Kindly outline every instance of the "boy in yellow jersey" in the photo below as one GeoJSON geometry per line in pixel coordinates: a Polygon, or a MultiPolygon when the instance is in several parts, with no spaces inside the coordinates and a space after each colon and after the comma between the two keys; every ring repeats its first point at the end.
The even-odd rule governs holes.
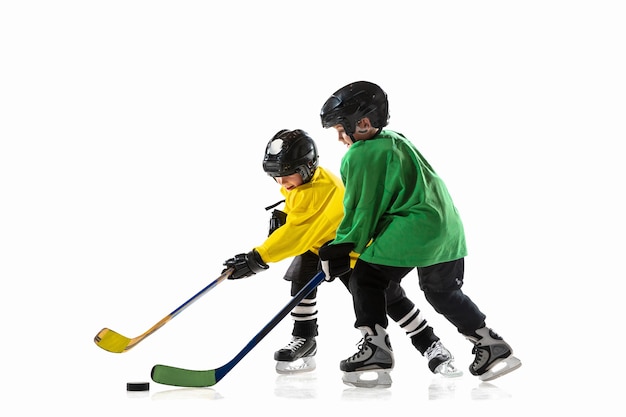
{"type": "MultiPolygon", "coordinates": [[[[344,186],[338,177],[319,165],[319,157],[315,143],[304,130],[291,130],[278,131],[267,144],[263,162],[263,170],[278,183],[285,203],[284,210],[273,210],[268,238],[249,252],[239,254],[225,261],[226,268],[235,268],[229,279],[237,279],[251,276],[269,268],[268,264],[278,262],[290,257],[294,258],[283,279],[291,282],[292,297],[310,281],[321,269],[318,253],[323,244],[336,238],[336,230],[343,217],[344,186]]],[[[445,347],[399,284],[392,281],[386,292],[387,300],[387,313],[407,334],[418,351],[427,358],[430,370],[434,373],[449,377],[463,375],[453,364],[453,357],[445,347]]],[[[289,373],[315,370],[316,338],[318,334],[316,298],[318,289],[314,289],[291,313],[293,324],[292,339],[285,347],[275,352],[276,368],[277,373],[289,373]]],[[[347,288],[350,277],[349,271],[338,278],[347,288]]],[[[354,265],[357,256],[352,252],[349,264],[354,265]]]]}

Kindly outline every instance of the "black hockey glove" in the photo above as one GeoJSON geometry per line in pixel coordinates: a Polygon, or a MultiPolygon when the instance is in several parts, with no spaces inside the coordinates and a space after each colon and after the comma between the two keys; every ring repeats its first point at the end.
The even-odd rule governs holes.
{"type": "Polygon", "coordinates": [[[264,263],[257,251],[253,249],[252,251],[246,254],[239,254],[225,261],[223,265],[226,267],[222,272],[222,273],[231,267],[235,269],[228,279],[237,279],[251,276],[270,267],[264,263]]]}
{"type": "Polygon", "coordinates": [[[287,219],[287,214],[284,212],[276,209],[272,211],[272,212],[269,224],[269,231],[268,236],[269,236],[277,229],[285,224],[287,219]]]}
{"type": "Polygon", "coordinates": [[[335,244],[330,244],[328,242],[319,249],[319,256],[321,260],[322,269],[326,275],[325,280],[329,282],[350,272],[350,253],[354,248],[354,244],[350,243],[335,244]]]}

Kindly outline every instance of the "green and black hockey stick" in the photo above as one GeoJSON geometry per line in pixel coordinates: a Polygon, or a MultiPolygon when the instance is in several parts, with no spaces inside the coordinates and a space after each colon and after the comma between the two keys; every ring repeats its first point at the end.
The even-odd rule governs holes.
{"type": "Polygon", "coordinates": [[[166,385],[185,387],[207,387],[215,385],[218,382],[247,354],[286,316],[315,288],[324,280],[325,276],[324,272],[320,271],[291,299],[268,324],[265,325],[261,330],[234,358],[224,365],[218,368],[209,370],[192,370],[157,364],[152,368],[151,377],[154,382],[166,385]]]}

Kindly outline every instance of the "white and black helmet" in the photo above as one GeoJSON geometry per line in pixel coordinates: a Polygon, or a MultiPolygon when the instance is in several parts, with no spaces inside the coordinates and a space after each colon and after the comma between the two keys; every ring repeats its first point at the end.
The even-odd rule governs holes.
{"type": "Polygon", "coordinates": [[[305,131],[298,129],[292,131],[284,129],[276,133],[272,139],[267,143],[263,164],[264,171],[271,177],[279,177],[288,176],[297,173],[301,174],[304,184],[310,181],[319,163],[319,155],[314,141],[305,131]]]}

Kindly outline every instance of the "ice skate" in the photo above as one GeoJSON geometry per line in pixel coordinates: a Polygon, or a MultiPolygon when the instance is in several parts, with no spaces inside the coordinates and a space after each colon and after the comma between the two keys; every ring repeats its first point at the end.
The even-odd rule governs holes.
{"type": "Polygon", "coordinates": [[[394,364],[394,360],[392,348],[386,330],[376,323],[374,335],[369,328],[360,328],[363,334],[363,338],[359,346],[359,351],[349,358],[340,362],[340,369],[344,371],[343,382],[347,385],[356,387],[373,388],[387,388],[391,386],[392,382],[390,372],[393,368],[394,364]]]}
{"type": "Polygon", "coordinates": [[[275,352],[274,357],[276,361],[276,372],[280,374],[287,374],[313,371],[316,367],[316,365],[314,357],[317,351],[317,347],[315,338],[305,338],[294,336],[290,342],[283,348],[275,352]]]}
{"type": "Polygon", "coordinates": [[[424,355],[428,360],[428,365],[430,369],[434,374],[438,374],[450,378],[462,376],[463,372],[454,366],[454,357],[440,341],[436,341],[427,349],[424,355]]]}
{"type": "Polygon", "coordinates": [[[465,336],[475,345],[472,351],[475,355],[475,361],[470,365],[469,369],[472,374],[479,377],[480,381],[490,381],[506,374],[520,367],[522,362],[513,355],[511,347],[497,334],[492,330],[486,327],[477,330],[474,336],[465,336]]]}

